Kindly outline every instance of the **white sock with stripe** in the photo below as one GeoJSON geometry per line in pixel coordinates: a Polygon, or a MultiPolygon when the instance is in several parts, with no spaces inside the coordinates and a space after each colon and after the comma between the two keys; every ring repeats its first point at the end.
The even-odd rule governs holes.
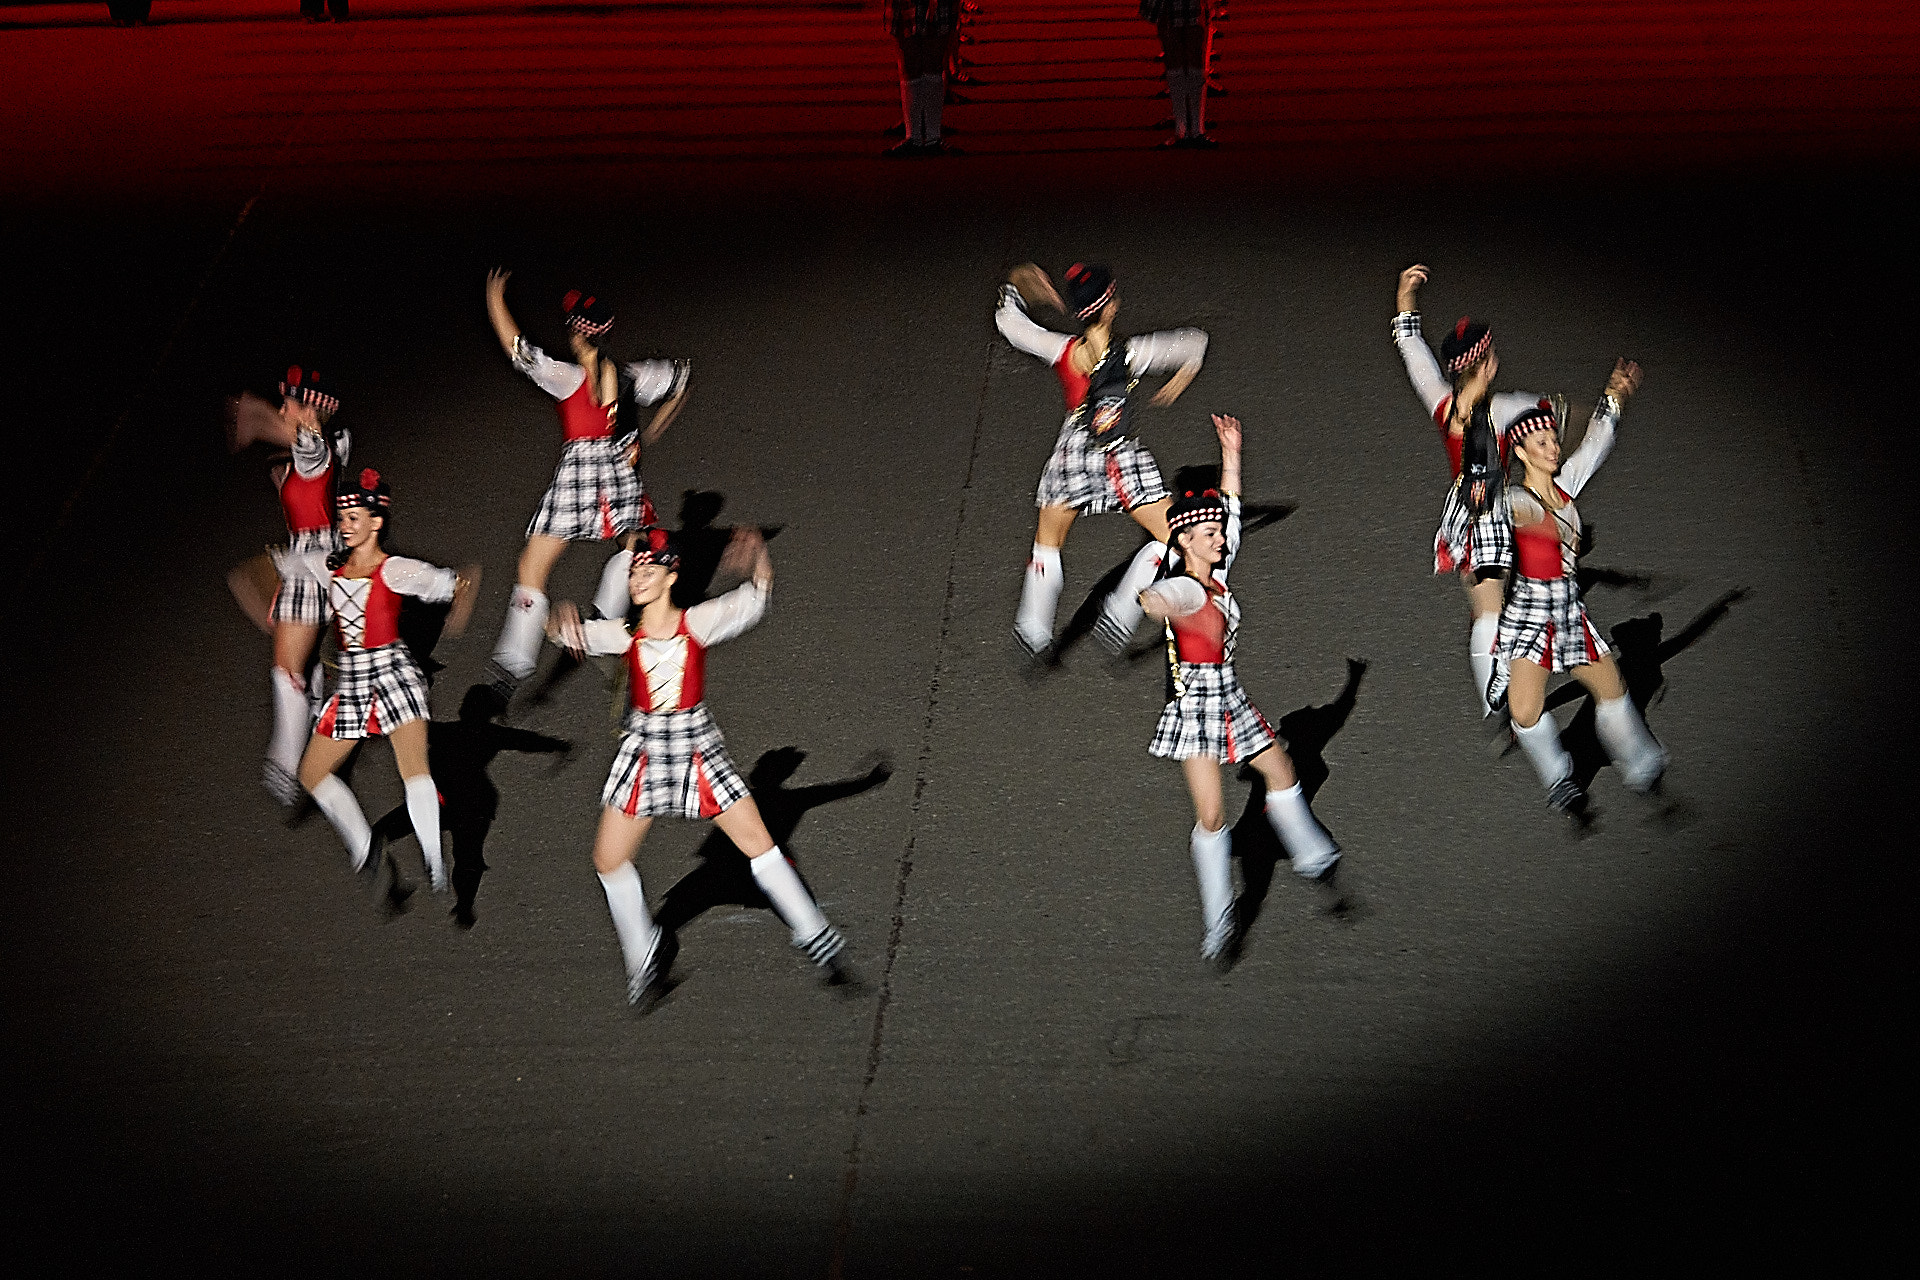
{"type": "Polygon", "coordinates": [[[1015,628],[1029,648],[1038,651],[1051,642],[1056,609],[1063,583],[1060,553],[1058,547],[1048,547],[1035,542],[1027,568],[1015,628]]]}
{"type": "Polygon", "coordinates": [[[1629,787],[1644,792],[1663,773],[1667,762],[1667,754],[1647,728],[1638,710],[1629,697],[1623,696],[1609,701],[1596,700],[1595,723],[1597,735],[1629,787]]]}
{"type": "Polygon", "coordinates": [[[1535,768],[1543,786],[1549,790],[1572,775],[1573,763],[1570,754],[1563,748],[1557,723],[1551,713],[1543,711],[1535,725],[1523,728],[1515,721],[1514,732],[1523,750],[1535,768]]]}
{"type": "Polygon", "coordinates": [[[492,656],[493,661],[517,680],[524,680],[534,672],[550,607],[546,594],[516,584],[510,598],[508,614],[492,656]]]}
{"type": "Polygon", "coordinates": [[[277,665],[272,668],[271,683],[273,698],[274,726],[267,754],[268,759],[291,774],[297,773],[301,757],[311,731],[307,695],[299,679],[277,665]]]}
{"type": "Polygon", "coordinates": [[[437,789],[430,775],[422,774],[404,779],[406,806],[422,851],[424,861],[434,892],[444,892],[449,885],[441,851],[441,810],[437,789]]]}
{"type": "Polygon", "coordinates": [[[1288,853],[1292,869],[1298,874],[1311,877],[1323,873],[1338,857],[1338,847],[1330,835],[1318,821],[1307,802],[1302,785],[1297,782],[1284,790],[1269,790],[1265,803],[1265,811],[1270,824],[1288,853]]]}
{"type": "Polygon", "coordinates": [[[1491,713],[1487,697],[1495,668],[1494,646],[1498,635],[1498,615],[1476,615],[1472,622],[1469,643],[1470,668],[1483,717],[1491,713]]]}
{"type": "Polygon", "coordinates": [[[309,790],[316,803],[336,831],[349,853],[354,871],[358,871],[365,865],[371,845],[371,830],[355,796],[337,776],[329,775],[309,790]]]}
{"type": "Polygon", "coordinates": [[[1232,882],[1230,860],[1231,838],[1227,828],[1209,832],[1197,823],[1191,832],[1190,846],[1200,893],[1207,947],[1211,956],[1226,941],[1224,924],[1232,903],[1232,882]]]}
{"type": "Polygon", "coordinates": [[[629,976],[641,973],[658,939],[659,931],[647,909],[641,880],[636,868],[629,861],[611,873],[599,874],[629,976]]]}
{"type": "Polygon", "coordinates": [[[757,885],[768,898],[779,916],[790,927],[793,942],[798,945],[808,942],[828,927],[828,923],[792,866],[778,846],[750,860],[750,867],[757,885]]]}

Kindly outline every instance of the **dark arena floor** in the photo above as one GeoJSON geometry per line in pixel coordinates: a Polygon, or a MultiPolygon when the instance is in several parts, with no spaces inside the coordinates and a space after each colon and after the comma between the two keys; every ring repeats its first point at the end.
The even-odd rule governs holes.
{"type": "MultiPolygon", "coordinates": [[[[0,384],[14,585],[0,630],[5,775],[6,1256],[41,1273],[968,1277],[1322,1274],[1359,1267],[1553,1272],[1775,1264],[1847,1269],[1905,1241],[1916,1200],[1904,1026],[1914,1023],[1908,749],[1913,433],[1920,16],[1898,3],[1233,0],[1218,27],[1212,153],[1160,151],[1157,41],[1126,0],[979,0],[947,124],[962,155],[883,163],[899,89],[878,3],[356,0],[349,24],[305,26],[291,0],[156,0],[149,26],[113,28],[102,5],[0,5],[0,229],[8,246],[0,384]],[[644,461],[644,481],[674,525],[765,526],[779,578],[769,618],[712,658],[711,704],[769,819],[849,944],[857,986],[821,988],[710,826],[660,822],[639,858],[650,899],[679,923],[678,987],[645,1018],[630,1010],[590,846],[613,739],[603,672],[546,658],[504,723],[573,744],[545,754],[503,734],[472,928],[428,892],[385,914],[317,814],[290,822],[259,786],[271,648],[229,596],[227,570],[284,534],[262,451],[224,452],[220,404],[298,360],[330,372],[363,464],[392,482],[395,550],[486,570],[472,629],[438,645],[433,714],[447,722],[482,675],[526,528],[561,447],[549,402],[500,356],[481,299],[495,264],[535,342],[564,347],[554,299],[581,285],[613,300],[615,354],[691,357],[689,407],[644,461]],[[993,292],[1014,263],[1112,263],[1129,333],[1194,323],[1212,335],[1204,372],[1145,432],[1165,472],[1217,460],[1208,411],[1245,420],[1248,501],[1270,508],[1235,565],[1241,679],[1282,732],[1346,858],[1331,889],[1295,882],[1231,774],[1228,801],[1252,925],[1237,969],[1203,967],[1182,780],[1144,750],[1164,695],[1158,655],[1109,662],[1091,638],[1035,669],[1008,636],[1061,401],[1052,375],[994,333],[993,292]],[[1633,796],[1598,756],[1584,694],[1558,701],[1600,816],[1574,839],[1518,753],[1493,758],[1470,703],[1459,587],[1429,573],[1446,463],[1388,337],[1397,272],[1423,261],[1427,335],[1469,310],[1500,334],[1501,383],[1594,398],[1617,354],[1646,368],[1611,460],[1587,492],[1589,604],[1674,761],[1662,795],[1633,796]]],[[[1139,543],[1132,523],[1084,520],[1066,545],[1062,624],[1139,543]]],[[[371,744],[352,778],[370,818],[401,801],[389,747],[371,744]]],[[[554,577],[554,599],[589,596],[604,555],[576,547],[554,577]]]]}

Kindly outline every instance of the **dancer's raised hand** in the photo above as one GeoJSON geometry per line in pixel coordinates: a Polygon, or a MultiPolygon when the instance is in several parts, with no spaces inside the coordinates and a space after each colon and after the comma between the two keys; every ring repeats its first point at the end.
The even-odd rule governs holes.
{"type": "Polygon", "coordinates": [[[1400,312],[1409,312],[1417,309],[1417,290],[1429,280],[1429,269],[1420,263],[1407,268],[1400,274],[1397,295],[1397,307],[1400,312]]]}

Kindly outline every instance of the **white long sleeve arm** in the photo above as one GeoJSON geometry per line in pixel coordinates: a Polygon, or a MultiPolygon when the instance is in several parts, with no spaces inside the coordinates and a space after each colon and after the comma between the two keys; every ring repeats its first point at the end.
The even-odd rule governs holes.
{"type": "Polygon", "coordinates": [[[721,595],[693,606],[685,612],[688,631],[705,646],[715,645],[738,636],[759,622],[765,615],[770,605],[770,588],[763,588],[751,580],[721,595]]]}
{"type": "Polygon", "coordinates": [[[1563,461],[1555,482],[1570,496],[1577,496],[1608,456],[1614,443],[1617,418],[1616,403],[1611,396],[1602,396],[1590,419],[1580,446],[1563,461]]]}
{"type": "Polygon", "coordinates": [[[455,593],[457,578],[456,571],[406,557],[390,556],[381,563],[380,572],[387,586],[396,593],[412,596],[431,603],[445,602],[452,599],[455,593]]]}
{"type": "Polygon", "coordinates": [[[1418,311],[1407,311],[1395,315],[1392,329],[1393,339],[1414,389],[1431,418],[1451,393],[1451,384],[1443,372],[1433,351],[1424,339],[1418,311]]]}
{"type": "Polygon", "coordinates": [[[995,317],[996,326],[1001,334],[1015,348],[1040,359],[1050,366],[1056,363],[1071,341],[1072,337],[1042,327],[1028,317],[1024,300],[1012,284],[1001,286],[995,317]]]}
{"type": "Polygon", "coordinates": [[[685,387],[690,371],[690,361],[654,358],[626,363],[623,367],[634,401],[641,406],[653,406],[676,395],[685,387]]]}
{"type": "Polygon", "coordinates": [[[1185,327],[1177,329],[1137,335],[1127,340],[1127,355],[1129,370],[1137,377],[1173,372],[1186,366],[1203,362],[1209,342],[1208,334],[1198,328],[1185,327]]]}

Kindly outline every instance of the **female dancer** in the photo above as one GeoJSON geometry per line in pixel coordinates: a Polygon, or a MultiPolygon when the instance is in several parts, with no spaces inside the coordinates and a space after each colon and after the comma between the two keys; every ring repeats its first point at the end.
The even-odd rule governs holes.
{"type": "Polygon", "coordinates": [[[1538,772],[1552,808],[1578,817],[1587,800],[1544,702],[1549,672],[1569,671],[1594,695],[1596,734],[1631,790],[1650,792],[1664,772],[1669,756],[1648,731],[1605,644],[1589,621],[1574,572],[1582,521],[1573,501],[1610,452],[1623,404],[1641,382],[1639,366],[1624,359],[1617,361],[1579,447],[1561,464],[1560,421],[1551,403],[1543,400],[1510,423],[1506,434],[1524,466],[1523,484],[1506,490],[1505,500],[1514,528],[1518,571],[1499,620],[1498,652],[1508,663],[1510,685],[1503,689],[1498,675],[1490,692],[1496,702],[1505,694],[1519,743],[1538,772]]]}
{"type": "Polygon", "coordinates": [[[946,74],[951,44],[958,32],[960,0],[885,0],[884,11],[888,29],[897,46],[905,138],[884,153],[891,158],[931,157],[950,153],[942,139],[941,117],[946,93],[946,74]]]}
{"type": "Polygon", "coordinates": [[[1240,472],[1242,429],[1237,418],[1212,416],[1221,447],[1221,490],[1186,494],[1172,506],[1168,519],[1173,538],[1165,577],[1141,593],[1147,614],[1165,625],[1168,642],[1170,699],[1161,714],[1149,750],[1153,756],[1180,760],[1197,816],[1190,843],[1202,900],[1204,934],[1201,955],[1223,969],[1233,965],[1238,945],[1220,765],[1249,762],[1267,782],[1266,813],[1297,874],[1313,879],[1329,875],[1340,856],[1338,846],[1313,815],[1286,751],[1239,684],[1233,662],[1240,612],[1226,579],[1241,539],[1240,472]]]}
{"type": "Polygon", "coordinates": [[[564,601],[553,611],[548,637],[578,653],[624,655],[629,677],[629,705],[622,744],[602,793],[603,808],[593,855],[626,964],[629,1002],[646,1008],[665,991],[674,941],[654,924],[634,860],[657,814],[712,820],[748,858],[756,882],[791,930],[792,941],[833,983],[844,979],[837,958],[845,939],[826,920],[791,864],[772,839],[703,699],[707,649],[747,630],[765,616],[774,572],[764,540],[755,529],[739,529],[729,559],[749,561],[750,579],[731,591],[683,610],[671,602],[680,558],[665,530],[653,529],[633,551],[617,553],[605,576],[625,575],[630,601],[641,608],[636,631],[628,632],[624,613],[583,623],[576,606],[564,601]]]}
{"type": "MultiPolygon", "coordinates": [[[[236,450],[255,440],[265,440],[291,450],[290,460],[277,463],[270,474],[277,488],[290,539],[286,550],[295,556],[336,551],[341,545],[333,524],[336,467],[345,465],[352,445],[348,430],[330,425],[340,401],[322,386],[318,373],[291,366],[280,386],[282,402],[277,412],[262,399],[247,393],[229,403],[229,445],[236,450]]],[[[312,721],[306,677],[325,614],[324,590],[308,574],[299,570],[282,576],[267,614],[275,650],[270,679],[275,722],[263,765],[263,785],[284,805],[296,804],[301,794],[297,773],[312,721]]]]}
{"type": "Polygon", "coordinates": [[[1211,0],[1140,0],[1138,16],[1156,25],[1164,57],[1164,71],[1174,122],[1174,137],[1163,145],[1177,148],[1214,149],[1219,144],[1205,132],[1205,104],[1213,20],[1211,0]]]}
{"type": "Polygon", "coordinates": [[[356,872],[366,864],[372,833],[352,791],[334,775],[360,739],[384,735],[391,741],[408,808],[434,891],[445,892],[448,880],[441,854],[439,798],[428,768],[428,689],[419,665],[397,633],[402,594],[432,602],[454,601],[443,634],[458,635],[469,617],[480,571],[474,566],[458,573],[416,560],[388,555],[380,543],[390,510],[389,488],[371,468],[361,471],[357,487],[340,492],[338,501],[342,551],[290,553],[284,565],[289,574],[302,571],[318,586],[334,624],[340,652],[338,688],[323,709],[299,767],[300,780],[345,843],[356,872]]]}
{"type": "Polygon", "coordinates": [[[1453,476],[1434,543],[1434,574],[1457,573],[1468,598],[1471,616],[1469,644],[1470,671],[1484,717],[1492,713],[1487,691],[1496,673],[1495,641],[1505,584],[1513,562],[1512,531],[1501,497],[1507,440],[1503,429],[1540,399],[1529,393],[1490,391],[1499,363],[1488,326],[1463,316],[1441,345],[1439,362],[1424,340],[1417,304],[1417,289],[1429,279],[1429,269],[1417,264],[1401,272],[1392,334],[1414,387],[1435,424],[1449,453],[1453,476]]]}
{"type": "Polygon", "coordinates": [[[1171,406],[1199,373],[1209,341],[1206,332],[1191,327],[1115,340],[1111,329],[1119,308],[1114,277],[1105,267],[1076,264],[1065,273],[1068,298],[1064,302],[1047,274],[1031,263],[1014,268],[1000,292],[995,324],[1011,345],[1048,363],[1061,381],[1068,413],[1037,489],[1038,525],[1014,627],[1015,638],[1029,653],[1038,654],[1051,643],[1055,613],[1062,586],[1060,550],[1076,515],[1125,511],[1152,535],[1104,603],[1096,631],[1110,650],[1122,650],[1141,619],[1138,594],[1152,581],[1166,552],[1168,495],[1153,456],[1132,435],[1134,415],[1128,398],[1139,379],[1150,374],[1172,373],[1148,403],[1156,407],[1171,406]],[[1045,329],[1027,318],[1029,300],[1043,300],[1087,324],[1079,338],[1045,329]]]}
{"type": "Polygon", "coordinates": [[[614,438],[622,370],[602,354],[597,344],[614,322],[595,298],[571,290],[562,300],[576,364],[554,361],[526,340],[505,304],[506,269],[490,272],[485,290],[488,310],[495,334],[515,366],[555,399],[566,444],[552,483],[529,527],[506,620],[491,659],[490,677],[504,701],[534,669],[548,614],[546,582],[569,541],[605,541],[654,523],[636,471],[640,445],[658,440],[684,405],[690,373],[689,361],[650,359],[624,365],[635,403],[658,407],[644,432],[614,438]]]}

